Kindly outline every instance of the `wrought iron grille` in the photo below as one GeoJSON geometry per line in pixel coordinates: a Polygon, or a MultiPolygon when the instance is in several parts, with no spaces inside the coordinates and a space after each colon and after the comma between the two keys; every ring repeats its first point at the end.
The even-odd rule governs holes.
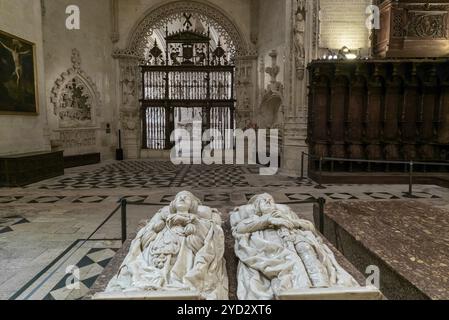
{"type": "Polygon", "coordinates": [[[210,144],[216,149],[231,148],[232,141],[227,130],[235,128],[234,72],[235,68],[229,61],[233,61],[218,41],[217,47],[212,51],[210,46],[211,40],[209,31],[205,34],[191,30],[192,25],[186,15],[185,29],[169,35],[167,27],[165,41],[166,45],[164,53],[156,40],[141,68],[142,72],[142,97],[141,102],[143,118],[143,149],[171,149],[175,143],[170,141],[172,132],[180,126],[188,127],[188,122],[196,120],[188,118],[189,112],[180,112],[186,109],[192,109],[192,115],[200,109],[202,131],[209,129],[214,129],[222,135],[222,139],[216,139],[210,144]]]}

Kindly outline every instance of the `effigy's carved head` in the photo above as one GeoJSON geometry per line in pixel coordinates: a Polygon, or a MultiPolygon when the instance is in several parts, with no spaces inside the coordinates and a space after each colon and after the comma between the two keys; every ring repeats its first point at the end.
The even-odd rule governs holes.
{"type": "Polygon", "coordinates": [[[171,202],[170,207],[170,213],[176,213],[180,212],[185,213],[187,212],[193,214],[197,214],[198,212],[198,208],[201,204],[201,201],[191,193],[187,191],[183,191],[183,192],[178,193],[173,201],[171,202]]]}
{"type": "Polygon", "coordinates": [[[254,196],[254,197],[248,202],[254,206],[256,215],[263,216],[261,215],[269,214],[276,210],[276,204],[274,198],[269,194],[265,193],[263,194],[254,196]]]}

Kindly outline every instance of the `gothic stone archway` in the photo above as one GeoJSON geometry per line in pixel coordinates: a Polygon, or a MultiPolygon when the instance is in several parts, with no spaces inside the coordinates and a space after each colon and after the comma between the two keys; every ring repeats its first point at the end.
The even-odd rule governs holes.
{"type": "Polygon", "coordinates": [[[140,111],[139,98],[141,94],[141,75],[139,67],[140,62],[145,58],[145,53],[150,43],[154,30],[163,28],[168,23],[186,13],[207,21],[216,30],[220,33],[225,44],[233,48],[236,62],[236,96],[237,100],[236,109],[237,127],[243,127],[250,117],[252,105],[255,99],[255,83],[257,64],[257,54],[250,42],[242,33],[233,21],[220,9],[212,5],[203,2],[189,1],[178,1],[157,6],[148,10],[135,26],[128,39],[127,48],[114,50],[114,57],[119,60],[120,78],[119,88],[120,96],[119,103],[120,125],[124,134],[123,145],[125,152],[126,158],[132,159],[141,158],[141,139],[140,111]]]}

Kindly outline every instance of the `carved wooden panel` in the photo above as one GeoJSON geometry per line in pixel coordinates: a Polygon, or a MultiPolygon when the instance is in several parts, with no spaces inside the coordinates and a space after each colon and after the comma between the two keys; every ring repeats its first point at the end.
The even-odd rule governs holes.
{"type": "Polygon", "coordinates": [[[367,90],[366,83],[366,79],[361,75],[360,64],[355,72],[354,77],[351,81],[349,95],[349,103],[346,116],[347,122],[346,134],[348,145],[348,157],[354,159],[360,159],[364,157],[363,142],[363,123],[366,110],[366,94],[367,90]]]}
{"type": "Polygon", "coordinates": [[[449,60],[392,60],[346,61],[315,61],[309,65],[310,79],[309,116],[308,141],[311,153],[318,157],[326,157],[359,159],[384,160],[449,161],[449,76],[449,60]]]}
{"type": "Polygon", "coordinates": [[[440,57],[449,55],[449,3],[443,0],[431,1],[403,0],[387,0],[383,1],[377,1],[380,7],[381,15],[380,20],[381,24],[380,29],[376,31],[374,39],[374,51],[376,55],[383,57],[440,57]]]}
{"type": "Polygon", "coordinates": [[[314,71],[314,75],[312,79],[311,91],[309,98],[310,102],[314,107],[309,109],[309,120],[310,124],[308,128],[309,134],[309,139],[313,140],[312,147],[312,152],[317,156],[328,156],[329,133],[328,131],[329,109],[329,105],[328,105],[330,98],[329,94],[330,90],[330,82],[328,78],[320,74],[320,69],[318,66],[314,71]]]}

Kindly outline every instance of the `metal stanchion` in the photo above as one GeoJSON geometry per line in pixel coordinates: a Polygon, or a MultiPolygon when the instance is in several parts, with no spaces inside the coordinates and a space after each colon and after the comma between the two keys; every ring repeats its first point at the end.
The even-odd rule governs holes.
{"type": "Polygon", "coordinates": [[[302,152],[301,157],[301,175],[300,180],[304,180],[304,164],[305,154],[306,153],[302,152]]]}
{"type": "Polygon", "coordinates": [[[324,210],[325,202],[326,202],[324,198],[320,198],[318,199],[319,211],[319,229],[320,233],[324,235],[324,210]]]}
{"type": "Polygon", "coordinates": [[[120,204],[121,202],[121,223],[122,239],[122,243],[126,242],[127,238],[127,199],[121,199],[120,204]]]}
{"type": "Polygon", "coordinates": [[[414,165],[413,161],[410,161],[409,168],[409,190],[408,195],[410,198],[414,198],[413,191],[413,181],[414,165]]]}
{"type": "Polygon", "coordinates": [[[320,157],[319,162],[319,177],[318,186],[315,187],[315,189],[327,189],[322,185],[323,173],[323,157],[320,157]]]}

